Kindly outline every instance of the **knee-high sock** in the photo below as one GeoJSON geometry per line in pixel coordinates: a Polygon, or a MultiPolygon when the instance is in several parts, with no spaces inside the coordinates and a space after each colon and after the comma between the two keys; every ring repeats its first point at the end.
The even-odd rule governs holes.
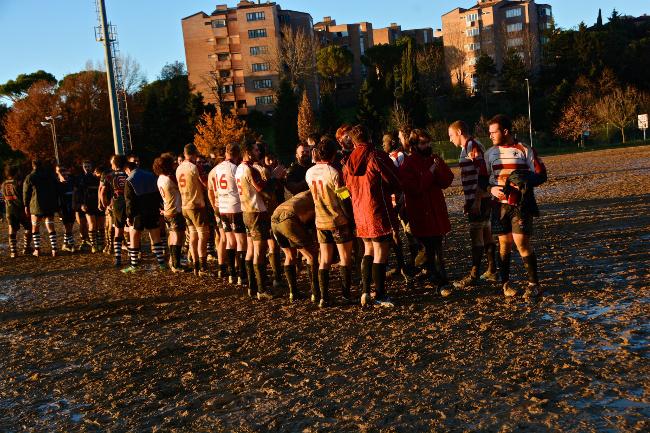
{"type": "Polygon", "coordinates": [[[116,264],[120,264],[121,262],[122,250],[122,246],[123,238],[121,237],[116,237],[115,236],[113,245],[114,249],[114,256],[116,264]]]}
{"type": "Polygon", "coordinates": [[[245,267],[247,275],[248,282],[248,286],[250,290],[252,295],[256,294],[258,289],[257,286],[255,274],[255,270],[254,265],[252,260],[246,260],[245,263],[245,267]]]}
{"type": "Polygon", "coordinates": [[[36,250],[40,250],[41,246],[41,236],[40,231],[38,231],[32,233],[32,237],[35,251],[36,250]]]}
{"type": "Polygon", "coordinates": [[[50,243],[52,252],[56,253],[58,249],[57,240],[57,233],[54,231],[48,233],[50,243]]]}
{"type": "Polygon", "coordinates": [[[385,288],[386,268],[386,264],[382,263],[372,263],[372,279],[376,290],[377,298],[381,298],[385,296],[385,288]]]}
{"type": "Polygon", "coordinates": [[[157,261],[158,265],[163,266],[165,265],[165,248],[164,243],[160,242],[153,244],[152,249],[157,261]]]}
{"type": "Polygon", "coordinates": [[[310,282],[311,293],[316,301],[320,296],[320,292],[318,272],[318,264],[313,264],[311,265],[307,265],[309,275],[308,275],[310,282]]]}
{"type": "Polygon", "coordinates": [[[292,264],[290,265],[284,265],[284,272],[287,282],[289,289],[290,296],[293,298],[298,296],[297,285],[296,266],[292,264]]]}
{"type": "Polygon", "coordinates": [[[97,247],[101,253],[102,250],[103,252],[104,246],[104,231],[100,229],[99,228],[96,232],[96,235],[97,247]]]}
{"type": "Polygon", "coordinates": [[[370,294],[371,290],[372,272],[373,256],[368,255],[363,257],[362,262],[361,269],[362,281],[362,288],[365,294],[370,294]]]}
{"type": "Polygon", "coordinates": [[[487,259],[487,270],[492,273],[496,273],[497,270],[496,265],[496,244],[492,242],[484,246],[487,259]]]}
{"type": "Polygon", "coordinates": [[[24,231],[23,244],[23,250],[26,251],[31,247],[32,241],[32,233],[29,229],[24,231]]]}
{"type": "Polygon", "coordinates": [[[501,279],[501,283],[505,283],[509,281],[510,269],[511,253],[501,254],[500,252],[499,257],[499,272],[501,279]]]}
{"type": "Polygon", "coordinates": [[[137,248],[129,247],[128,250],[130,261],[131,266],[135,267],[139,265],[139,258],[140,248],[136,247],[137,248]]]}
{"type": "Polygon", "coordinates": [[[537,261],[536,256],[534,253],[522,258],[528,275],[529,283],[535,284],[535,285],[539,284],[537,272],[537,261]]]}
{"type": "Polygon", "coordinates": [[[321,299],[325,302],[329,302],[329,291],[330,271],[327,269],[319,269],[318,274],[318,278],[320,290],[320,295],[321,299]]]}
{"type": "Polygon", "coordinates": [[[15,233],[13,233],[9,235],[9,239],[10,251],[11,255],[17,255],[17,237],[15,233]]]}
{"type": "Polygon", "coordinates": [[[234,249],[226,249],[226,253],[228,272],[230,276],[234,278],[236,274],[235,262],[236,260],[236,250],[234,249]]]}

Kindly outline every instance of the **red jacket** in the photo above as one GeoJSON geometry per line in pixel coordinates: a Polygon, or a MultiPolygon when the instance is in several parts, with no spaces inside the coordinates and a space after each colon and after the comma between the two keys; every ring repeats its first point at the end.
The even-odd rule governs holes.
{"type": "Polygon", "coordinates": [[[414,152],[404,160],[399,172],[402,185],[405,195],[405,206],[412,234],[419,237],[438,236],[446,235],[451,229],[446,203],[442,190],[450,186],[453,180],[454,175],[442,159],[437,156],[424,157],[414,152]],[[437,158],[438,166],[432,175],[430,168],[437,158]]]}
{"type": "Polygon", "coordinates": [[[375,238],[391,234],[393,229],[398,230],[397,217],[392,205],[391,194],[401,191],[398,172],[392,161],[384,151],[376,149],[371,144],[357,145],[345,163],[344,176],[345,182],[351,194],[354,216],[358,237],[365,238],[375,238]]]}

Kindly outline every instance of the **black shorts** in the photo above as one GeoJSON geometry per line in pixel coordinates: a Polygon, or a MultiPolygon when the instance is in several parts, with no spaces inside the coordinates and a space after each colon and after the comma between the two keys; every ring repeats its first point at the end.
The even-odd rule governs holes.
{"type": "Polygon", "coordinates": [[[512,233],[526,235],[533,235],[533,217],[529,215],[522,216],[521,210],[517,207],[506,204],[500,203],[492,208],[491,220],[492,230],[493,234],[499,235],[503,235],[512,233]]]}
{"type": "Polygon", "coordinates": [[[152,213],[148,214],[136,215],[133,219],[132,226],[136,231],[151,230],[160,229],[160,215],[152,213]]]}
{"type": "Polygon", "coordinates": [[[31,231],[31,223],[27,217],[23,214],[8,213],[7,216],[8,224],[12,229],[15,233],[22,226],[23,229],[31,231]]]}
{"type": "Polygon", "coordinates": [[[114,226],[119,229],[123,229],[126,225],[126,219],[127,221],[126,212],[126,206],[124,200],[114,200],[112,208],[112,221],[114,226]]]}
{"type": "Polygon", "coordinates": [[[164,218],[166,226],[168,231],[173,232],[184,232],[186,229],[186,224],[185,219],[181,214],[177,214],[171,217],[166,217],[164,218]]]}
{"type": "Polygon", "coordinates": [[[343,244],[352,241],[354,237],[352,230],[349,224],[344,224],[346,225],[339,226],[333,229],[318,229],[317,234],[318,242],[322,244],[343,244]]]}
{"type": "Polygon", "coordinates": [[[243,216],[243,212],[237,213],[224,213],[220,215],[221,221],[221,228],[226,232],[232,232],[241,234],[246,233],[246,227],[244,223],[243,216]]]}
{"type": "Polygon", "coordinates": [[[298,219],[288,218],[279,222],[272,222],[272,231],[275,238],[281,248],[297,248],[299,249],[308,247],[314,244],[315,240],[313,234],[309,231],[307,226],[298,219]]]}
{"type": "Polygon", "coordinates": [[[65,202],[61,204],[61,209],[59,213],[61,219],[63,224],[69,224],[74,223],[75,219],[75,216],[74,211],[72,206],[72,202],[65,202]]]}
{"type": "Polygon", "coordinates": [[[243,212],[243,220],[245,224],[247,233],[254,241],[263,241],[271,238],[271,221],[268,212],[243,212]]]}

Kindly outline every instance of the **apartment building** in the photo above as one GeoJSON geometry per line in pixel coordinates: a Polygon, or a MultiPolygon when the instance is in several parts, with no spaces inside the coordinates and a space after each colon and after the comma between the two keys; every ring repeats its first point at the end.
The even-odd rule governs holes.
{"type": "Polygon", "coordinates": [[[476,88],[475,65],[478,58],[484,53],[492,57],[499,69],[508,50],[513,50],[520,55],[529,69],[535,73],[539,70],[541,63],[541,47],[546,42],[544,31],[552,26],[552,7],[547,4],[539,4],[532,0],[479,0],[475,5],[467,9],[459,7],[442,16],[442,33],[445,52],[445,62],[453,84],[463,82],[472,91],[476,88]]]}
{"type": "Polygon", "coordinates": [[[314,24],[314,31],[321,45],[326,46],[331,44],[335,44],[348,49],[353,54],[352,70],[350,75],[337,80],[337,94],[338,102],[346,105],[356,103],[358,92],[363,82],[367,75],[367,70],[361,59],[367,49],[373,46],[373,31],[372,24],[368,22],[364,22],[349,24],[338,24],[330,16],[324,17],[322,21],[314,24]]]}
{"type": "Polygon", "coordinates": [[[234,113],[242,115],[248,114],[251,109],[269,113],[274,110],[274,95],[279,83],[279,77],[273,57],[279,45],[283,26],[287,25],[294,29],[301,27],[309,33],[313,32],[313,21],[308,13],[281,9],[276,3],[271,2],[263,3],[243,0],[234,7],[220,5],[209,15],[202,11],[181,19],[189,81],[195,91],[202,94],[206,103],[216,103],[220,96],[225,107],[234,113]]]}
{"type": "Polygon", "coordinates": [[[432,28],[411,29],[404,30],[396,23],[391,23],[388,27],[384,28],[373,29],[373,40],[375,45],[384,44],[394,44],[401,36],[408,36],[413,38],[418,45],[425,45],[433,42],[435,38],[434,31],[432,28]]]}

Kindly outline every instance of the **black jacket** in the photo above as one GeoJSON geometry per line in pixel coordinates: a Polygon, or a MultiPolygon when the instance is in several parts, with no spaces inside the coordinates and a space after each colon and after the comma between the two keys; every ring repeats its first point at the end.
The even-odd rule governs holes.
{"type": "Polygon", "coordinates": [[[52,215],[59,210],[59,194],[58,181],[53,172],[45,169],[39,169],[31,172],[26,178],[23,185],[23,200],[25,206],[29,206],[29,210],[32,215],[46,216],[52,215]]]}
{"type": "Polygon", "coordinates": [[[157,187],[157,179],[154,174],[145,170],[139,168],[132,171],[127,179],[124,192],[125,196],[127,218],[132,219],[136,216],[147,215],[158,215],[161,207],[161,196],[157,187]]]}

